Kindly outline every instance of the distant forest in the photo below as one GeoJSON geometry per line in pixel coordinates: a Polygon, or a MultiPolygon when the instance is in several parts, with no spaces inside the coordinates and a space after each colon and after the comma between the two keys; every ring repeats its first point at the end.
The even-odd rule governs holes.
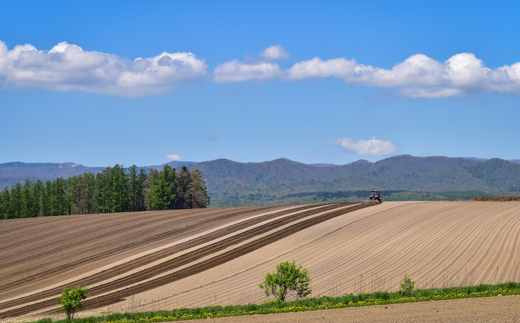
{"type": "Polygon", "coordinates": [[[190,170],[184,165],[177,170],[166,164],[161,171],[152,168],[147,174],[143,169],[137,171],[136,165],[126,168],[117,164],[113,167],[108,167],[96,174],[86,173],[74,176],[67,179],[58,178],[44,182],[38,180],[34,182],[26,180],[24,184],[18,183],[0,192],[0,219],[8,219],[64,215],[79,214],[105,213],[176,209],[206,208],[210,202],[204,178],[199,170],[190,170]]]}

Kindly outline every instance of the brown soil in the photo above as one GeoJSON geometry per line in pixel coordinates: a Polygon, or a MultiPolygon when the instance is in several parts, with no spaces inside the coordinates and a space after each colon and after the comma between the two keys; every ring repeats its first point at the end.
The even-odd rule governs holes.
{"type": "Polygon", "coordinates": [[[485,197],[475,196],[475,197],[471,199],[474,201],[520,201],[520,196],[513,196],[495,197],[485,197]]]}
{"type": "Polygon", "coordinates": [[[56,297],[62,287],[80,283],[88,285],[91,294],[79,316],[96,315],[108,311],[145,311],[185,307],[261,303],[267,299],[258,286],[267,272],[273,271],[277,263],[294,260],[310,270],[312,296],[337,296],[347,293],[371,292],[377,290],[396,290],[404,274],[409,274],[417,283],[416,288],[442,287],[520,281],[520,204],[487,202],[386,202],[379,205],[365,207],[358,204],[315,205],[262,208],[240,208],[149,212],[87,216],[67,217],[5,221],[0,229],[0,242],[16,250],[0,248],[0,316],[21,319],[20,315],[48,315],[57,313],[56,297]],[[67,248],[67,239],[58,234],[74,232],[83,243],[67,248]]]}
{"type": "MultiPolygon", "coordinates": [[[[88,286],[150,263],[158,259],[168,256],[248,227],[269,219],[275,219],[265,224],[246,231],[164,262],[151,268],[133,273],[119,279],[89,289],[90,298],[84,303],[84,310],[95,308],[120,301],[122,298],[154,288],[192,275],[229,261],[299,231],[342,214],[349,211],[342,210],[336,211],[340,206],[344,208],[346,204],[336,204],[322,207],[318,205],[298,207],[280,211],[229,226],[224,229],[203,236],[147,256],[138,258],[123,265],[114,267],[100,273],[37,293],[0,302],[0,310],[5,310],[0,313],[0,317],[12,317],[57,304],[54,297],[59,294],[64,287],[71,287],[81,285],[88,286]],[[279,227],[316,214],[317,210],[326,213],[321,216],[302,221],[290,226],[286,229],[266,236],[258,241],[251,242],[220,255],[171,274],[150,280],[144,283],[140,282],[176,268],[189,264],[197,260],[270,231],[279,227]],[[137,283],[138,284],[121,290],[117,289],[137,283]],[[94,297],[105,293],[109,293],[100,297],[94,297]],[[28,303],[32,304],[18,307],[28,303]],[[289,216],[280,217],[289,214],[289,216]]],[[[5,284],[9,288],[14,289],[19,284],[24,284],[23,280],[5,284]]],[[[353,210],[366,207],[358,204],[348,209],[353,210]]]]}
{"type": "Polygon", "coordinates": [[[402,323],[413,322],[471,322],[475,323],[484,322],[520,322],[520,296],[507,296],[503,297],[496,297],[428,302],[388,305],[352,308],[304,312],[247,316],[211,319],[211,322],[220,323],[244,322],[253,323],[310,322],[356,322],[360,323],[379,322],[398,322],[402,323]]]}

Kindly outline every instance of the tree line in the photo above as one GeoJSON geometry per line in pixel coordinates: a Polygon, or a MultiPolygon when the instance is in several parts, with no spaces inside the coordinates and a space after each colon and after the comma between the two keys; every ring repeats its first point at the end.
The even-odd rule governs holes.
{"type": "Polygon", "coordinates": [[[205,182],[202,173],[198,170],[190,171],[185,165],[177,170],[167,165],[162,170],[152,169],[148,173],[134,165],[128,168],[117,164],[113,167],[108,167],[96,174],[86,173],[65,179],[60,177],[47,182],[26,180],[24,184],[18,183],[0,192],[0,219],[8,219],[64,215],[102,213],[128,212],[150,210],[187,209],[192,208],[206,208],[210,202],[205,182]]]}

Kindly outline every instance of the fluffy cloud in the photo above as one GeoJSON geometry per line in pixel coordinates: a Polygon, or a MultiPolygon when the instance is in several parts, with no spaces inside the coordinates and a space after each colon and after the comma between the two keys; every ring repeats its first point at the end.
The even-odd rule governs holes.
{"type": "Polygon", "coordinates": [[[207,66],[204,60],[197,59],[193,53],[163,53],[157,56],[149,58],[138,58],[132,61],[116,55],[103,53],[95,51],[84,51],[81,47],[64,42],[60,43],[48,51],[39,50],[31,45],[19,45],[8,51],[6,44],[0,41],[0,79],[4,79],[2,87],[7,89],[30,88],[36,88],[61,91],[72,90],[102,93],[124,96],[140,96],[168,91],[181,84],[201,78],[206,74],[207,66]]]}
{"type": "Polygon", "coordinates": [[[282,46],[278,45],[274,46],[271,46],[267,48],[263,51],[259,53],[260,56],[267,60],[285,60],[289,59],[289,54],[285,52],[285,51],[282,46]]]}
{"type": "Polygon", "coordinates": [[[278,64],[274,63],[275,60],[284,60],[289,58],[289,54],[285,52],[282,46],[276,45],[267,48],[263,51],[259,53],[260,58],[248,55],[245,55],[244,62],[242,62],[235,60],[218,65],[214,71],[214,80],[219,83],[240,82],[252,80],[262,81],[268,79],[284,78],[284,74],[278,64]]]}
{"type": "Polygon", "coordinates": [[[273,78],[288,81],[296,81],[317,78],[338,78],[348,84],[394,88],[398,90],[398,95],[415,98],[438,98],[496,92],[506,94],[520,94],[520,63],[493,69],[486,67],[484,62],[470,53],[462,53],[453,56],[444,62],[440,62],[421,54],[414,55],[390,69],[385,69],[361,64],[353,59],[337,58],[324,61],[318,58],[302,61],[294,64],[291,68],[283,70],[274,62],[264,63],[268,64],[269,68],[256,64],[247,64],[234,61],[219,65],[215,70],[215,81],[220,82],[231,82],[273,78]],[[260,71],[256,74],[249,72],[250,68],[260,71]],[[237,67],[233,69],[228,68],[232,65],[237,67]]]}
{"type": "Polygon", "coordinates": [[[183,161],[185,160],[184,157],[177,154],[170,154],[166,155],[167,159],[174,161],[183,161]]]}
{"type": "Polygon", "coordinates": [[[242,63],[237,60],[233,60],[222,64],[216,67],[214,73],[214,78],[216,82],[224,83],[235,82],[239,82],[253,80],[263,80],[275,78],[281,78],[283,74],[280,68],[277,64],[270,62],[265,62],[257,64],[248,64],[242,63]]]}
{"type": "Polygon", "coordinates": [[[387,140],[380,140],[374,137],[370,140],[360,140],[356,142],[349,138],[338,138],[330,143],[339,146],[344,150],[348,152],[355,153],[359,155],[368,156],[378,156],[387,155],[392,153],[397,150],[397,146],[391,142],[387,140]]]}

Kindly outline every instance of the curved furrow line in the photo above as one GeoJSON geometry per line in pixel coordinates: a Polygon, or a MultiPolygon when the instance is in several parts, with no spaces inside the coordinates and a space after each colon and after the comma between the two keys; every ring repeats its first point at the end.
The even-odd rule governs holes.
{"type": "MultiPolygon", "coordinates": [[[[217,231],[212,232],[206,235],[201,236],[162,250],[142,256],[126,263],[121,264],[88,277],[69,284],[75,286],[79,284],[88,286],[132,270],[142,266],[156,261],[182,251],[213,240],[236,231],[261,222],[288,214],[298,212],[309,209],[315,209],[323,206],[321,205],[308,205],[297,207],[292,207],[271,213],[265,214],[253,219],[245,220],[233,225],[225,227],[217,231]]],[[[19,284],[15,282],[9,285],[6,284],[6,288],[10,287],[17,288],[19,284]]],[[[0,310],[3,304],[0,301],[0,310]]],[[[32,280],[41,277],[31,278],[32,280]]]]}
{"type": "MultiPolygon", "coordinates": [[[[307,244],[300,246],[299,249],[311,248],[310,244],[320,243],[320,240],[326,239],[337,231],[348,231],[344,234],[355,233],[351,236],[349,236],[349,241],[355,241],[362,246],[355,248],[349,248],[355,251],[350,250],[346,253],[341,253],[347,260],[347,264],[349,259],[353,259],[366,253],[371,248],[367,246],[371,239],[367,233],[373,229],[368,228],[363,231],[358,231],[354,228],[358,225],[360,220],[364,222],[372,221],[369,219],[374,219],[373,222],[379,222],[380,213],[389,210],[384,210],[357,220],[335,230],[324,236],[321,236],[312,241],[307,244]]],[[[324,253],[319,253],[314,256],[314,258],[306,258],[306,262],[310,263],[315,262],[320,262],[323,258],[328,259],[323,257],[324,253]]],[[[344,249],[348,243],[336,244],[331,243],[332,247],[326,251],[333,249],[344,249]]],[[[389,232],[384,235],[378,235],[378,241],[384,241],[393,234],[393,232],[389,232]]],[[[402,205],[392,208],[392,209],[404,207],[402,205]]],[[[338,258],[335,254],[334,259],[338,258]]],[[[293,251],[296,253],[299,251],[293,251]]]]}
{"type": "MultiPolygon", "coordinates": [[[[406,241],[407,237],[406,233],[418,223],[422,220],[416,218],[413,222],[407,221],[395,229],[387,227],[383,224],[388,222],[387,218],[383,223],[380,218],[368,217],[363,219],[363,225],[368,226],[362,231],[357,228],[351,228],[358,233],[349,240],[354,242],[354,245],[349,247],[355,251],[350,251],[346,254],[344,254],[345,262],[353,265],[344,269],[347,271],[356,271],[358,268],[367,266],[368,260],[375,261],[376,259],[373,255],[374,245],[382,247],[390,244],[389,241],[398,241],[390,245],[398,244],[401,241],[406,241]],[[371,233],[378,227],[382,229],[375,239],[371,233]]],[[[317,260],[319,263],[320,259],[327,259],[327,256],[320,254],[317,260]]],[[[393,218],[390,222],[396,221],[393,218]]],[[[337,255],[333,258],[336,259],[337,255]]]]}
{"type": "MultiPolygon", "coordinates": [[[[426,258],[426,261],[422,263],[422,265],[417,267],[417,271],[424,273],[424,278],[431,281],[434,277],[436,273],[432,268],[450,268],[445,264],[454,263],[466,263],[463,259],[472,259],[468,255],[478,242],[481,235],[485,234],[482,230],[482,226],[492,223],[494,220],[484,217],[480,217],[480,223],[475,223],[470,227],[457,228],[457,230],[438,236],[435,241],[430,242],[437,247],[434,249],[430,249],[431,258],[426,258]],[[463,253],[459,252],[464,249],[463,253]],[[456,244],[458,240],[459,244],[456,244]]],[[[463,221],[468,221],[471,216],[474,221],[475,220],[472,214],[468,214],[460,217],[463,221]]],[[[451,222],[446,221],[446,222],[451,224],[451,222]]]]}
{"type": "MultiPolygon", "coordinates": [[[[266,207],[253,207],[233,212],[224,212],[214,209],[204,209],[188,210],[153,211],[129,213],[124,213],[104,214],[95,222],[100,225],[90,231],[95,231],[101,228],[114,227],[124,227],[133,228],[141,226],[143,224],[152,224],[158,221],[172,222],[173,223],[195,219],[207,214],[216,218],[229,214],[238,215],[270,209],[279,207],[277,206],[270,206],[266,207]]],[[[60,245],[64,242],[71,242],[64,237],[63,232],[70,232],[71,228],[55,224],[51,228],[57,231],[55,232],[51,231],[39,230],[45,238],[51,239],[53,243],[60,245]]],[[[85,235],[83,229],[91,226],[88,216],[82,215],[74,215],[60,218],[69,218],[75,221],[65,221],[68,223],[74,223],[73,227],[77,228],[85,235]],[[75,220],[78,218],[89,221],[86,224],[75,220]]],[[[19,245],[24,245],[24,242],[36,243],[37,247],[44,243],[43,239],[28,235],[32,237],[24,240],[9,241],[15,247],[19,245]]],[[[70,234],[77,234],[77,232],[73,232],[70,234]]],[[[28,252],[25,248],[23,252],[28,252]]],[[[25,219],[29,221],[34,219],[25,219]]]]}
{"type": "MultiPolygon", "coordinates": [[[[467,241],[473,240],[473,238],[469,239],[471,236],[471,232],[469,232],[468,228],[461,228],[465,235],[458,234],[456,230],[451,230],[440,231],[434,241],[433,238],[425,240],[429,242],[429,248],[423,251],[424,254],[432,255],[429,261],[426,262],[426,268],[443,268],[444,271],[448,270],[449,266],[453,263],[453,255],[457,253],[460,250],[465,250],[464,242],[467,241]],[[427,265],[431,263],[431,267],[427,265]],[[453,244],[458,242],[458,245],[453,244]],[[454,237],[456,238],[454,243],[454,237]],[[435,253],[434,250],[438,250],[435,253]]],[[[456,216],[455,214],[444,222],[448,223],[455,229],[455,225],[454,221],[460,222],[465,220],[462,215],[456,216]]],[[[407,270],[402,266],[398,266],[395,270],[407,270]]],[[[411,267],[415,267],[416,265],[410,261],[408,263],[411,267]]],[[[411,240],[408,244],[414,244],[411,240]]]]}
{"type": "Polygon", "coordinates": [[[497,262],[496,262],[498,250],[502,249],[502,246],[504,242],[502,238],[505,233],[509,232],[513,229],[515,229],[511,226],[511,222],[518,222],[518,217],[512,217],[506,224],[506,230],[501,229],[497,229],[490,233],[493,239],[490,239],[493,247],[492,249],[488,248],[486,253],[482,256],[481,261],[482,261],[481,266],[479,266],[483,268],[481,276],[483,276],[487,273],[487,277],[481,277],[481,279],[488,279],[492,278],[494,273],[497,266],[497,262]]]}
{"type": "MultiPolygon", "coordinates": [[[[271,234],[269,234],[259,240],[250,242],[206,260],[175,272],[165,275],[142,284],[138,284],[134,286],[85,301],[85,310],[117,302],[123,298],[141,292],[190,276],[227,262],[235,258],[248,253],[290,235],[319,223],[351,211],[366,207],[365,205],[356,205],[345,209],[337,211],[333,208],[323,215],[308,219],[271,234]]],[[[28,313],[35,310],[35,309],[54,305],[54,300],[46,301],[0,313],[1,318],[21,315],[21,313],[28,313]]],[[[128,285],[132,281],[126,278],[116,284],[102,285],[89,291],[93,296],[109,292],[114,288],[120,288],[128,285]]],[[[190,254],[184,258],[191,258],[192,260],[187,259],[181,260],[184,265],[201,258],[201,254],[190,254]]],[[[221,246],[208,247],[204,256],[208,256],[219,250],[226,249],[221,246]]],[[[262,233],[268,232],[287,223],[278,223],[269,229],[265,228],[262,233]]],[[[145,272],[144,275],[136,275],[134,283],[138,283],[144,277],[149,275],[145,272]]],[[[222,240],[221,244],[228,245],[236,244],[237,241],[222,240]]],[[[246,236],[241,240],[245,241],[251,238],[246,236]]],[[[343,206],[337,205],[336,208],[343,206]]],[[[252,232],[250,234],[257,235],[252,232]]]]}
{"type": "MultiPolygon", "coordinates": [[[[129,213],[121,213],[116,222],[121,222],[121,225],[113,226],[117,228],[110,232],[100,230],[100,228],[106,229],[108,227],[114,227],[109,223],[104,223],[100,221],[100,227],[90,228],[90,224],[86,225],[81,223],[76,226],[82,232],[81,236],[88,237],[92,240],[103,236],[103,234],[111,237],[117,233],[124,233],[130,230],[134,230],[140,234],[145,236],[146,232],[156,230],[157,226],[164,225],[172,225],[179,222],[183,222],[190,219],[201,217],[200,211],[195,212],[195,215],[183,210],[175,210],[165,213],[164,211],[148,212],[146,213],[152,213],[152,217],[137,216],[126,218],[122,216],[129,213]],[[99,234],[93,236],[88,232],[96,232],[98,231],[104,231],[99,234]],[[130,221],[133,217],[135,221],[130,221]],[[86,227],[87,232],[83,231],[86,227]]],[[[84,243],[85,242],[77,239],[78,232],[74,231],[67,235],[60,231],[70,231],[70,229],[59,228],[60,234],[53,235],[49,232],[44,232],[44,235],[50,238],[52,243],[59,246],[51,249],[47,249],[44,254],[48,255],[57,250],[67,250],[76,245],[84,243]]],[[[252,209],[229,213],[227,215],[236,216],[271,208],[270,208],[252,209]]],[[[42,255],[41,250],[41,246],[45,242],[34,238],[24,240],[27,241],[35,241],[38,253],[38,255],[42,255]]],[[[225,215],[220,212],[212,212],[210,208],[206,213],[217,213],[214,219],[220,219],[220,216],[225,215]]],[[[23,242],[15,241],[14,244],[19,245],[24,248],[23,242]]],[[[1,263],[0,268],[4,267],[5,263],[1,263]]],[[[17,263],[23,259],[16,259],[17,263]]],[[[24,249],[24,254],[29,251],[24,249]]],[[[117,240],[115,237],[111,240],[117,240]]],[[[106,239],[102,242],[106,243],[106,239]]],[[[26,258],[32,258],[31,256],[26,258]]]]}
{"type": "MultiPolygon", "coordinates": [[[[32,223],[27,223],[30,229],[22,233],[30,238],[13,242],[12,245],[6,244],[10,249],[20,244],[24,245],[27,242],[31,243],[35,240],[39,242],[43,242],[47,239],[52,239],[57,236],[63,241],[63,238],[58,235],[69,232],[74,229],[81,228],[85,228],[90,230],[102,228],[106,226],[123,225],[133,226],[137,222],[143,222],[143,216],[145,211],[138,215],[129,213],[115,213],[116,216],[109,216],[112,214],[88,215],[89,216],[82,215],[62,216],[56,217],[57,222],[47,226],[32,226],[33,219],[24,219],[32,223]]],[[[161,212],[145,212],[150,214],[151,220],[156,220],[164,216],[159,213],[161,212]]]]}
{"type": "Polygon", "coordinates": [[[481,230],[472,236],[472,242],[470,252],[472,253],[468,255],[469,259],[473,259],[474,263],[476,260],[477,264],[475,267],[475,270],[483,273],[480,268],[479,263],[483,263],[483,257],[485,258],[490,251],[489,244],[490,246],[490,238],[496,237],[497,231],[501,231],[504,226],[509,224],[505,224],[501,223],[497,217],[491,217],[493,216],[486,217],[487,214],[482,214],[481,218],[485,220],[481,222],[482,226],[481,230]]]}
{"type": "MultiPolygon", "coordinates": [[[[386,240],[384,244],[380,244],[375,239],[368,247],[369,251],[369,256],[365,257],[357,257],[356,260],[357,265],[347,269],[347,271],[359,272],[363,268],[372,268],[376,262],[381,262],[381,259],[391,258],[384,262],[385,264],[385,268],[394,268],[398,264],[405,262],[410,265],[413,262],[420,262],[422,257],[427,253],[423,252],[415,252],[423,246],[412,241],[409,241],[411,237],[417,236],[423,226],[421,222],[421,225],[413,227],[413,231],[409,230],[406,236],[395,239],[395,237],[390,237],[391,239],[386,240]],[[391,253],[392,249],[396,246],[403,244],[404,242],[409,247],[409,252],[403,253],[397,257],[391,253]]],[[[429,240],[431,238],[420,234],[421,240],[429,240]]],[[[394,230],[394,225],[388,229],[390,233],[394,230]]],[[[430,235],[436,230],[430,230],[430,235]]],[[[442,221],[440,224],[445,225],[442,221]]],[[[396,221],[396,225],[400,224],[396,221]]]]}
{"type": "MultiPolygon", "coordinates": [[[[228,278],[233,277],[233,285],[238,287],[242,281],[247,281],[246,285],[251,282],[250,276],[255,276],[255,273],[260,271],[264,273],[266,269],[262,267],[265,264],[281,258],[286,259],[292,259],[296,258],[300,259],[302,263],[308,263],[308,261],[302,260],[298,255],[298,253],[302,253],[301,250],[312,246],[323,237],[333,235],[333,233],[338,231],[342,228],[354,222],[362,220],[366,215],[357,216],[355,215],[351,215],[354,217],[353,221],[335,228],[332,232],[325,227],[320,226],[320,231],[317,232],[313,231],[313,236],[318,236],[309,240],[305,235],[293,240],[294,238],[286,242],[280,249],[280,242],[262,248],[262,255],[267,255],[260,257],[262,260],[259,264],[249,257],[244,264],[244,258],[234,259],[235,264],[233,268],[246,268],[237,273],[232,274],[229,276],[227,275],[234,272],[228,268],[220,266],[211,271],[219,277],[219,273],[227,278],[220,279],[223,281],[228,278]],[[241,277],[237,282],[236,276],[241,277]],[[288,258],[283,258],[289,255],[292,255],[288,258]],[[248,273],[246,278],[244,273],[248,273]],[[296,246],[293,248],[290,246],[296,246]]],[[[191,291],[193,287],[189,286],[190,289],[176,295],[181,298],[183,294],[191,291]]],[[[350,214],[356,214],[356,212],[352,212],[343,215],[350,218],[350,214]]],[[[238,300],[234,303],[240,303],[244,299],[238,300]]],[[[216,282],[214,281],[206,285],[208,286],[216,282]]],[[[196,289],[203,288],[199,286],[194,288],[196,289]]],[[[172,292],[167,292],[168,295],[172,295],[172,292]]],[[[316,225],[310,229],[315,230],[316,225]]],[[[309,254],[306,250],[303,254],[309,254]]],[[[195,295],[191,297],[197,298],[197,296],[195,295]]],[[[330,221],[326,221],[325,223],[330,223],[330,221]]],[[[322,248],[321,250],[326,250],[326,248],[322,248]]],[[[258,259],[258,257],[254,257],[254,259],[258,259]]],[[[379,212],[377,213],[384,212],[384,210],[379,212]]],[[[314,276],[314,271],[311,275],[314,276]]],[[[376,207],[371,207],[375,209],[376,207]]]]}
{"type": "MultiPolygon", "coordinates": [[[[442,253],[437,257],[431,257],[436,261],[433,268],[441,268],[443,273],[451,278],[455,273],[457,273],[463,258],[459,258],[459,263],[456,263],[452,256],[453,255],[443,255],[442,253]]],[[[456,251],[464,250],[465,251],[469,248],[468,245],[472,241],[479,241],[478,236],[472,235],[460,236],[462,235],[453,234],[449,240],[449,238],[445,239],[446,243],[450,245],[451,250],[455,252],[456,251]]],[[[484,234],[493,235],[493,231],[483,230],[482,229],[477,227],[476,231],[484,234]],[[481,231],[489,231],[486,233],[481,231]]],[[[495,220],[493,224],[500,228],[503,226],[495,220]]],[[[474,263],[478,257],[477,255],[476,259],[472,259],[474,263]]],[[[485,227],[489,229],[489,226],[485,227]]]]}
{"type": "MultiPolygon", "coordinates": [[[[409,243],[410,237],[414,237],[421,228],[421,220],[415,221],[413,225],[409,226],[403,234],[395,235],[392,233],[397,229],[402,228],[402,226],[397,226],[397,228],[393,226],[386,228],[381,224],[381,230],[374,233],[378,233],[378,237],[368,243],[361,243],[365,247],[366,251],[353,259],[347,256],[341,260],[347,263],[355,263],[352,267],[346,269],[347,272],[360,272],[364,268],[374,268],[376,263],[385,263],[385,268],[394,268],[398,264],[402,263],[406,260],[408,263],[420,261],[419,259],[425,253],[418,253],[414,252],[420,245],[409,243]],[[398,255],[392,255],[392,249],[405,243],[410,246],[406,253],[402,253],[398,255]],[[386,231],[386,235],[381,233],[386,231]],[[388,259],[383,262],[382,259],[388,259]]],[[[357,249],[360,243],[356,240],[356,244],[353,248],[357,249]]],[[[412,223],[410,220],[406,222],[412,223]]]]}
{"type": "MultiPolygon", "coordinates": [[[[430,245],[430,250],[434,245],[437,252],[424,265],[424,267],[445,267],[445,262],[451,261],[452,255],[460,250],[462,245],[458,245],[454,247],[452,239],[455,237],[459,244],[463,244],[467,242],[471,243],[475,239],[470,239],[476,230],[477,234],[480,230],[477,226],[473,225],[469,228],[464,225],[460,226],[461,223],[465,224],[469,223],[467,217],[472,217],[471,213],[465,216],[464,213],[455,213],[465,210],[454,210],[449,213],[453,214],[450,218],[446,218],[443,222],[446,228],[438,231],[438,233],[433,235],[427,239],[430,245]]],[[[433,254],[428,250],[427,250],[429,255],[433,254]]],[[[481,234],[485,234],[482,231],[481,234]]]]}
{"type": "MultiPolygon", "coordinates": [[[[182,266],[215,252],[269,231],[280,226],[311,215],[316,213],[315,208],[319,212],[332,210],[342,206],[340,205],[329,205],[331,206],[317,207],[311,206],[312,210],[300,212],[281,219],[277,219],[261,226],[230,237],[214,245],[210,245],[194,251],[164,262],[157,266],[130,275],[122,278],[114,282],[108,282],[91,290],[90,293],[93,296],[109,291],[115,286],[122,286],[138,282],[145,279],[148,279],[159,274],[182,266]]],[[[64,287],[72,287],[80,284],[86,286],[113,277],[105,275],[105,271],[92,277],[88,277],[39,293],[9,301],[0,303],[0,310],[19,305],[24,303],[36,301],[40,299],[54,296],[59,294],[64,287]]],[[[137,258],[135,268],[140,268],[144,264],[137,258]]],[[[189,244],[181,245],[182,250],[186,250],[189,244]]],[[[298,209],[306,209],[302,207],[298,209]]]]}
{"type": "MultiPolygon", "coordinates": [[[[520,225],[516,226],[516,231],[511,234],[511,238],[509,242],[509,246],[505,249],[509,252],[502,253],[504,254],[503,260],[499,260],[499,263],[503,263],[507,265],[504,266],[503,275],[498,277],[501,277],[500,281],[504,281],[506,279],[510,281],[517,281],[518,271],[520,268],[520,225]],[[502,278],[505,275],[509,276],[506,278],[502,278]],[[510,252],[516,250],[518,252],[510,252]],[[510,274],[513,273],[513,275],[510,274]]],[[[520,212],[514,212],[514,215],[510,215],[519,218],[520,212]]]]}
{"type": "MultiPolygon", "coordinates": [[[[49,269],[46,271],[27,277],[22,278],[25,281],[31,281],[37,279],[41,279],[45,277],[54,276],[64,271],[79,267],[84,263],[92,262],[97,259],[102,259],[114,254],[117,254],[125,250],[133,249],[133,248],[154,242],[156,242],[172,236],[174,234],[180,234],[191,230],[196,224],[189,227],[183,227],[179,229],[173,229],[157,235],[157,234],[147,238],[129,243],[115,249],[110,249],[104,252],[99,252],[89,257],[78,260],[71,261],[71,263],[60,266],[59,271],[55,269],[49,269]]],[[[245,212],[235,212],[227,216],[222,214],[218,218],[201,220],[199,223],[204,222],[204,223],[213,222],[225,218],[229,218],[253,212],[250,211],[245,212]]],[[[96,245],[87,249],[83,248],[82,247],[81,254],[86,254],[89,250],[96,251],[99,245],[96,245]]],[[[8,284],[7,285],[2,286],[2,292],[6,292],[8,284]]],[[[21,274],[24,269],[17,268],[17,273],[21,274]]],[[[107,244],[107,240],[102,240],[100,244],[107,244]]],[[[8,285],[11,286],[15,286],[17,282],[13,282],[8,285]]],[[[143,231],[139,232],[139,236],[143,236],[143,231]]],[[[67,255],[66,258],[72,260],[70,255],[67,255]]],[[[57,262],[58,259],[53,258],[52,261],[57,262]]],[[[138,226],[135,230],[139,230],[138,226]]],[[[29,269],[34,270],[34,267],[29,269]]],[[[29,271],[26,268],[25,271],[29,271]]]]}
{"type": "MultiPolygon", "coordinates": [[[[357,273],[345,268],[354,264],[349,261],[342,266],[337,259],[342,258],[348,253],[337,247],[338,255],[330,254],[328,258],[319,258],[323,253],[329,251],[330,246],[345,245],[347,250],[363,247],[366,243],[355,244],[347,238],[353,235],[346,230],[340,230],[333,239],[315,242],[307,248],[298,253],[291,251],[286,254],[281,241],[274,244],[279,249],[263,249],[241,259],[248,259],[245,265],[254,264],[254,259],[273,254],[282,255],[267,260],[267,264],[221,281],[220,277],[227,276],[226,270],[231,273],[237,268],[242,268],[243,262],[238,259],[229,264],[211,270],[207,272],[155,290],[150,292],[136,295],[136,297],[149,299],[174,294],[172,306],[180,307],[205,306],[216,304],[223,305],[229,304],[227,296],[222,299],[221,291],[232,285],[234,290],[257,291],[249,296],[235,298],[235,303],[246,304],[250,302],[260,302],[265,299],[250,279],[259,283],[267,271],[271,271],[276,263],[293,259],[310,269],[313,282],[314,295],[330,295],[332,282],[341,282],[340,293],[357,292],[377,287],[371,286],[372,280],[381,279],[384,283],[381,288],[396,289],[404,273],[413,274],[412,278],[423,286],[439,286],[432,283],[430,274],[437,273],[435,281],[442,284],[444,277],[448,283],[460,282],[459,277],[464,278],[466,270],[473,277],[472,270],[479,261],[479,254],[475,254],[475,259],[459,257],[459,266],[447,269],[435,264],[446,256],[438,251],[447,246],[457,250],[456,257],[461,253],[467,256],[467,252],[457,245],[458,239],[467,240],[467,244],[462,247],[470,249],[480,230],[486,231],[494,222],[500,222],[495,232],[503,235],[505,227],[517,224],[503,221],[504,206],[497,207],[498,203],[484,208],[468,203],[451,202],[439,205],[425,203],[407,213],[401,208],[391,213],[381,215],[379,227],[374,222],[369,225],[375,231],[366,233],[371,234],[373,239],[377,239],[385,227],[392,224],[392,230],[400,228],[400,224],[417,217],[421,217],[426,221],[433,220],[432,224],[439,222],[441,226],[452,230],[449,235],[438,232],[433,227],[427,237],[422,235],[430,228],[425,226],[425,231],[417,233],[406,241],[397,243],[393,240],[385,241],[390,247],[378,255],[369,250],[370,254],[363,259],[364,264],[357,268],[357,273]],[[389,264],[403,252],[409,252],[423,258],[419,261],[403,258],[400,262],[405,264],[399,269],[393,269],[401,263],[389,264]],[[390,214],[402,214],[408,213],[404,218],[394,217],[395,223],[383,221],[390,214]],[[189,291],[190,287],[202,280],[207,286],[195,291],[189,291]],[[207,295],[219,294],[218,303],[207,300],[207,295]],[[336,266],[338,272],[323,274],[329,266],[336,266]],[[359,287],[359,275],[364,274],[363,289],[359,287]],[[463,236],[468,229],[476,233],[468,237],[463,236]],[[430,268],[425,268],[422,264],[426,261],[432,261],[430,268]],[[372,258],[379,261],[369,263],[372,258]],[[211,283],[216,280],[220,283],[211,283]]],[[[488,241],[484,241],[483,248],[489,249],[493,247],[488,241]]],[[[520,250],[517,246],[511,253],[518,254],[520,250]]],[[[358,264],[362,262],[359,258],[351,260],[358,264]]],[[[517,231],[511,231],[508,236],[516,235],[517,231]]],[[[369,242],[375,249],[379,244],[369,242]]],[[[126,307],[125,301],[116,305],[126,307]]],[[[293,240],[283,240],[287,243],[293,243],[293,240]]],[[[443,265],[450,266],[450,260],[443,265]]],[[[505,252],[506,244],[500,252],[505,252]]]]}

